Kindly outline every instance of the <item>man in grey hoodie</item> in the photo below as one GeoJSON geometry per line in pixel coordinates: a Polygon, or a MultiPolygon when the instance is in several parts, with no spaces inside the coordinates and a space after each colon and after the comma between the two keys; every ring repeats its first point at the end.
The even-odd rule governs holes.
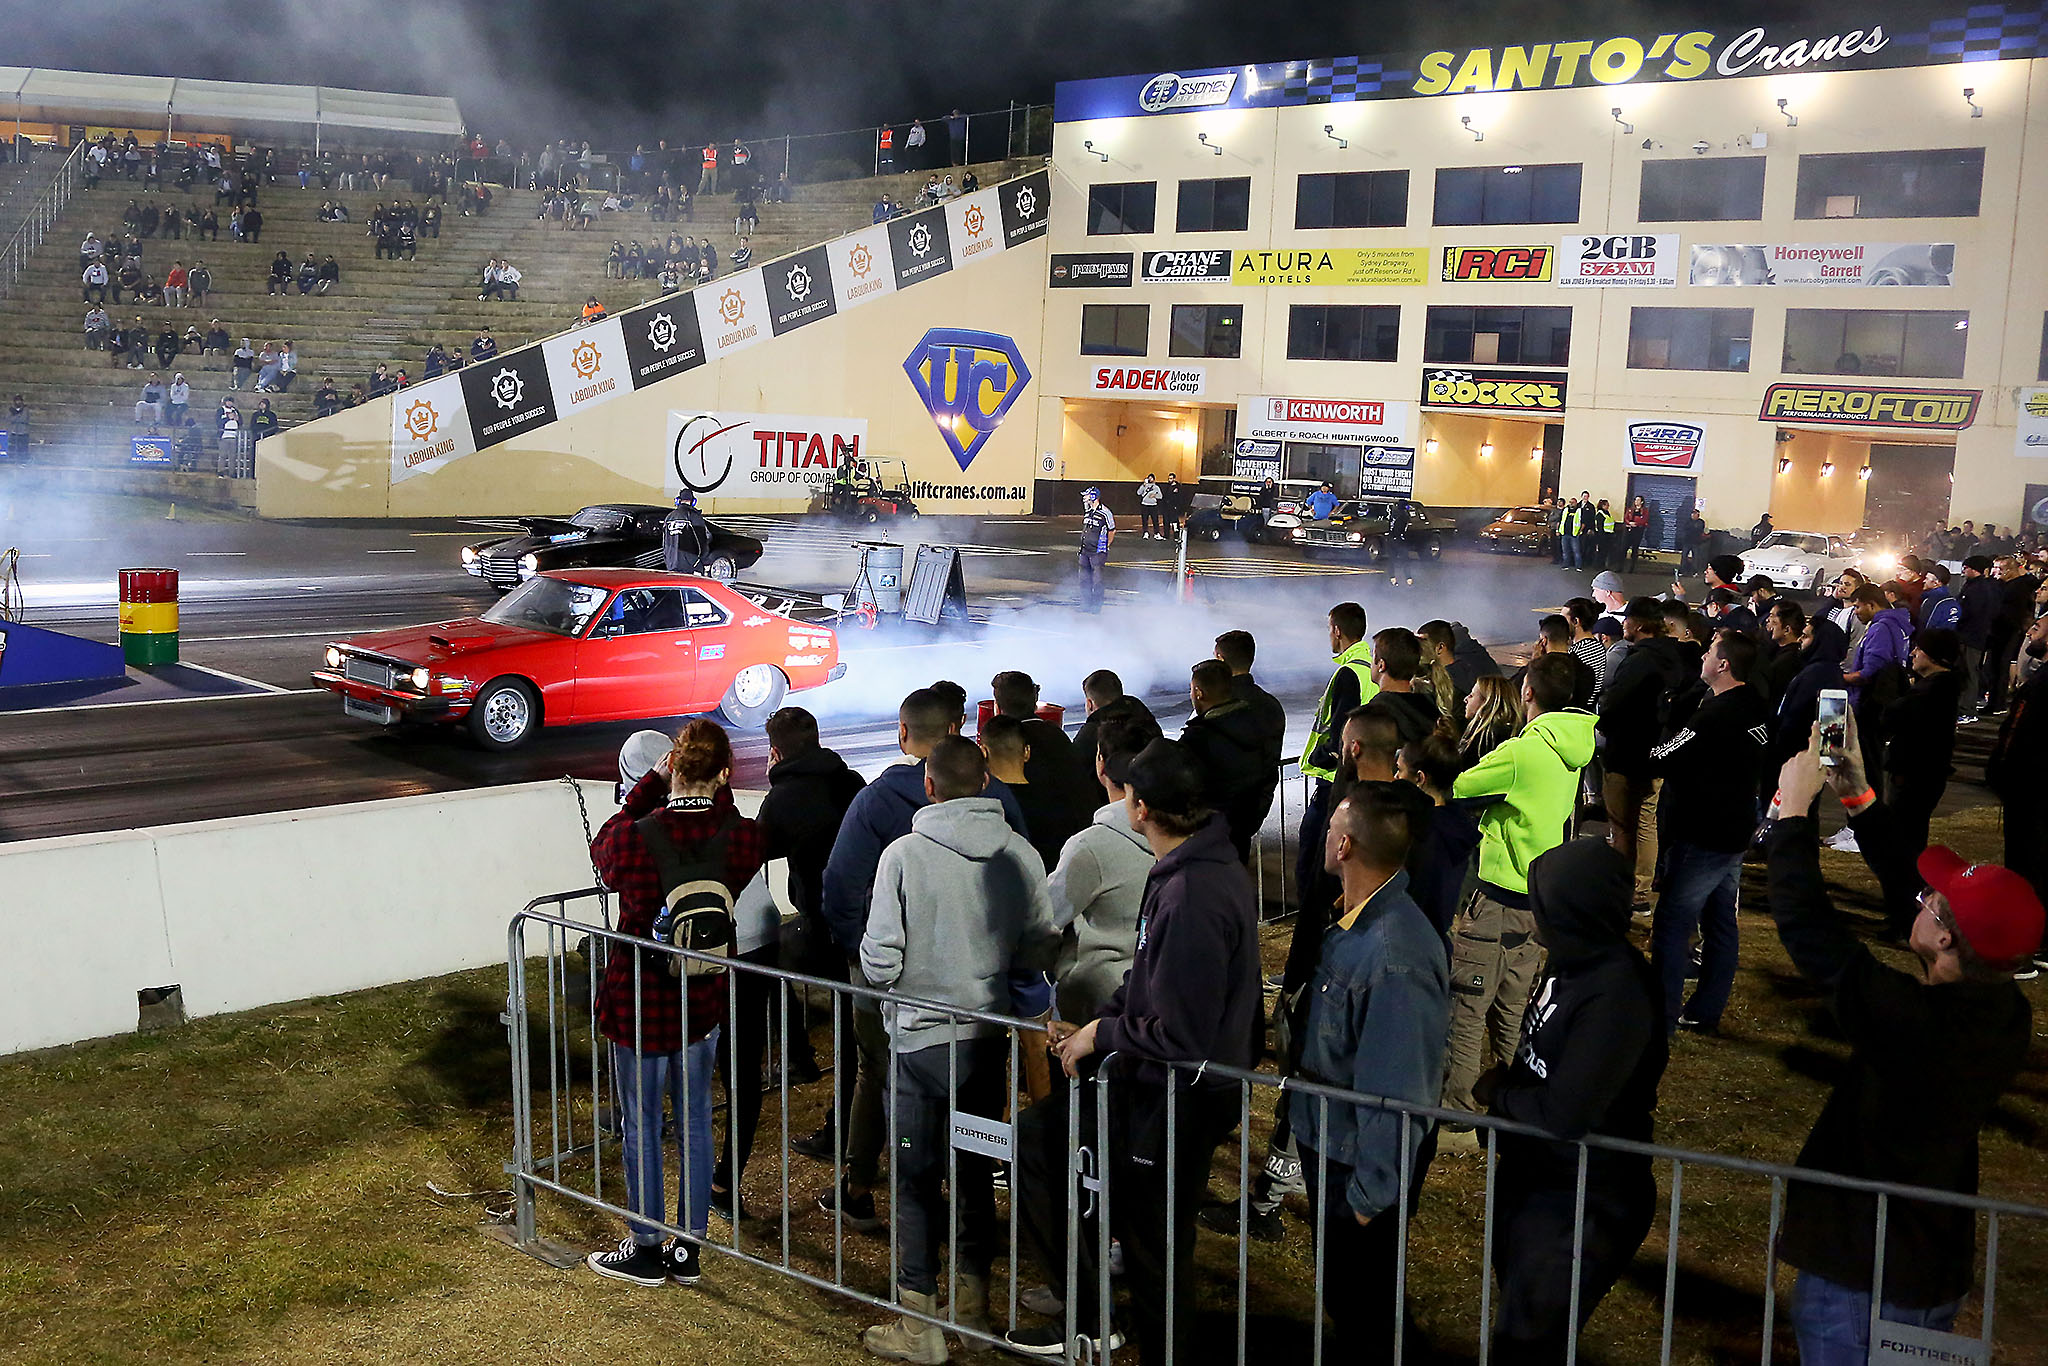
{"type": "Polygon", "coordinates": [[[1109,801],[1096,810],[1089,825],[1066,842],[1048,882],[1053,922],[1066,935],[1054,970],[1059,1016],[1063,1021],[1084,1022],[1095,1017],[1123,983],[1135,952],[1138,919],[1147,878],[1156,860],[1148,840],[1132,826],[1126,803],[1130,764],[1157,733],[1155,725],[1135,717],[1110,717],[1097,728],[1093,767],[1109,801]]]}
{"type": "MultiPolygon", "coordinates": [[[[988,776],[984,755],[972,742],[950,736],[935,743],[923,768],[928,804],[915,812],[910,833],[889,844],[879,862],[859,960],[870,983],[913,999],[883,1005],[894,1063],[889,1090],[897,1144],[892,1202],[900,1235],[898,1299],[905,1312],[895,1323],[868,1328],[862,1341],[877,1356],[931,1364],[947,1359],[943,1334],[935,1322],[939,1246],[948,1222],[942,1190],[953,1112],[999,1120],[1004,1113],[1008,1042],[1002,1026],[957,1015],[937,1005],[997,1014],[1012,1013],[1011,974],[1041,972],[1052,963],[1058,943],[1038,853],[1008,825],[1001,802],[984,793],[988,776]]],[[[963,1151],[955,1169],[958,1215],[953,1317],[960,1328],[987,1335],[987,1277],[1000,1240],[989,1159],[963,1151]]]]}

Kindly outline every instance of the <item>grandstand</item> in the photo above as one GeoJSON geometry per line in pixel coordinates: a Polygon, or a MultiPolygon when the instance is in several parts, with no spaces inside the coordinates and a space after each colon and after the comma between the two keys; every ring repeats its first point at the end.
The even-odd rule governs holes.
{"type": "MultiPolygon", "coordinates": [[[[206,307],[140,310],[153,333],[170,314],[179,329],[219,317],[234,338],[296,342],[300,378],[288,394],[269,396],[286,427],[313,417],[312,391],[329,376],[345,392],[383,362],[418,379],[425,351],[435,342],[464,346],[487,326],[502,350],[565,329],[593,293],[613,312],[656,294],[655,280],[606,279],[605,258],[612,240],[663,241],[670,232],[713,240],[726,274],[734,246],[731,195],[706,195],[697,201],[694,222],[654,223],[643,210],[601,216],[586,230],[538,219],[538,193],[494,186],[491,212],[480,218],[447,211],[439,239],[423,238],[416,261],[377,261],[365,221],[376,202],[416,196],[394,176],[384,191],[299,189],[291,176],[260,188],[261,243],[179,240],[145,239],[144,266],[160,281],[172,260],[205,260],[214,280],[206,307]],[[296,263],[307,253],[336,256],[343,284],[329,297],[266,294],[267,263],[281,249],[296,263]],[[519,301],[478,301],[478,271],[491,256],[508,257],[524,274],[519,301]],[[351,223],[319,223],[316,212],[325,198],[348,204],[351,223]]],[[[139,185],[112,177],[74,196],[9,300],[10,325],[0,336],[0,396],[25,395],[35,422],[30,458],[41,464],[102,467],[124,464],[143,373],[110,364],[106,353],[84,350],[77,244],[89,230],[118,238],[123,210],[139,185]]],[[[906,204],[923,184],[924,172],[793,187],[791,202],[762,204],[760,226],[751,243],[756,264],[869,224],[873,202],[885,191],[906,204]]],[[[224,360],[187,354],[175,361],[193,387],[190,414],[206,432],[231,376],[224,360]]],[[[1011,163],[973,167],[985,184],[1017,171],[1011,163]]],[[[159,206],[211,202],[212,195],[154,195],[159,206]]],[[[130,322],[138,310],[108,305],[119,323],[130,322]]]]}

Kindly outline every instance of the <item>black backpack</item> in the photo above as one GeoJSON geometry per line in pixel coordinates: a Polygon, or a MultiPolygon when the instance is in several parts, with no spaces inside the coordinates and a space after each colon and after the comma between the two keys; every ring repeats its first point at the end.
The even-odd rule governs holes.
{"type": "MultiPolygon", "coordinates": [[[[655,813],[635,823],[655,862],[664,900],[648,936],[660,943],[726,959],[733,954],[735,942],[734,898],[725,883],[727,840],[740,818],[730,811],[715,834],[682,852],[662,827],[660,811],[655,813]]],[[[667,970],[671,976],[692,977],[723,973],[725,964],[667,955],[667,970]]]]}

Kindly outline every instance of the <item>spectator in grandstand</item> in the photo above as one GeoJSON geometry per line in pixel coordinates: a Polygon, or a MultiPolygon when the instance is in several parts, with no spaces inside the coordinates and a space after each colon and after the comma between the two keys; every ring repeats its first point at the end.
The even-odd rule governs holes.
{"type": "MultiPolygon", "coordinates": [[[[711,1082],[729,988],[723,973],[672,973],[667,955],[637,951],[611,953],[597,997],[597,1028],[611,1044],[629,1206],[641,1217],[616,1249],[591,1253],[587,1264],[600,1275],[644,1286],[696,1283],[700,1276],[698,1244],[707,1232],[713,1162],[711,1082]],[[662,1145],[664,1097],[670,1101],[687,1179],[680,1186],[675,1224],[688,1235],[664,1250],[662,1230],[643,1220],[660,1218],[664,1207],[662,1145]]],[[[719,882],[735,900],[762,866],[763,840],[757,823],[737,815],[729,785],[733,762],[728,736],[715,722],[699,718],[684,727],[667,759],[639,781],[618,813],[608,820],[592,845],[592,858],[605,883],[620,894],[619,931],[644,938],[654,932],[668,891],[693,876],[719,882]]]]}
{"type": "Polygon", "coordinates": [[[266,397],[258,399],[256,409],[248,416],[247,423],[254,439],[259,441],[276,433],[279,429],[279,419],[270,404],[270,400],[266,397]]]}
{"type": "Polygon", "coordinates": [[[906,166],[912,169],[921,167],[924,163],[927,132],[920,119],[914,119],[905,134],[903,145],[906,166]]]}
{"type": "Polygon", "coordinates": [[[126,330],[126,352],[129,368],[139,370],[145,368],[152,341],[152,335],[138,314],[126,330]]]}
{"type": "Polygon", "coordinates": [[[79,267],[82,271],[95,260],[101,259],[107,246],[97,234],[89,230],[82,241],[79,250],[79,267]]]}
{"type": "MultiPolygon", "coordinates": [[[[834,840],[822,879],[821,913],[839,950],[849,959],[850,977],[860,972],[859,954],[881,855],[889,844],[911,832],[914,815],[929,800],[924,781],[926,759],[940,740],[958,731],[961,721],[960,705],[929,688],[911,692],[899,707],[898,746],[913,762],[888,767],[853,798],[834,840]]],[[[840,1092],[843,1115],[835,1116],[844,1138],[844,1168],[835,1183],[818,1194],[818,1205],[860,1232],[879,1226],[872,1194],[885,1134],[883,1111],[887,1043],[877,1008],[869,997],[854,1001],[851,1028],[841,1025],[840,1092]]],[[[1003,803],[1011,829],[1024,834],[1024,817],[1006,786],[992,780],[987,791],[1003,803]]],[[[799,1150],[831,1159],[834,1133],[828,1128],[797,1145],[799,1150]]]]}
{"type": "MultiPolygon", "coordinates": [[[[1012,975],[1037,973],[1052,965],[1058,944],[1039,854],[1007,824],[1002,803],[984,794],[988,776],[983,754],[968,740],[951,735],[937,741],[923,768],[927,804],[913,814],[911,834],[893,842],[880,856],[859,957],[868,982],[924,1001],[999,1014],[1013,1014],[1012,975]]],[[[928,1316],[936,1312],[939,1246],[949,1218],[940,1191],[949,1163],[951,1113],[998,1119],[1004,1113],[1008,1040],[1002,1032],[936,1010],[898,1006],[883,1008],[893,1058],[890,1098],[896,1145],[892,1199],[898,1231],[897,1301],[907,1310],[928,1316]]],[[[951,1157],[954,1243],[951,1315],[964,1330],[987,1334],[987,1279],[1000,1240],[989,1159],[964,1151],[951,1157]]],[[[937,1360],[946,1354],[941,1329],[906,1314],[893,1324],[868,1328],[863,1343],[876,1355],[914,1361],[937,1360]]]]}
{"type": "Polygon", "coordinates": [[[309,251],[295,270],[295,282],[301,296],[307,296],[312,293],[318,279],[318,265],[309,251]]]}
{"type": "Polygon", "coordinates": [[[759,227],[758,192],[750,185],[741,189],[736,196],[736,214],[733,235],[744,240],[751,237],[759,227]]]}
{"type": "Polygon", "coordinates": [[[418,221],[415,213],[407,213],[400,217],[397,227],[393,255],[395,260],[400,253],[408,261],[416,259],[418,242],[418,221]]]}
{"type": "Polygon", "coordinates": [[[252,244],[259,244],[263,221],[263,216],[253,203],[241,212],[237,221],[242,238],[252,244]]]}
{"type": "Polygon", "coordinates": [[[182,307],[187,305],[189,294],[189,275],[181,263],[174,261],[164,281],[165,305],[182,307]]]}
{"type": "Polygon", "coordinates": [[[7,416],[8,451],[11,458],[27,460],[31,426],[30,413],[23,394],[17,393],[13,397],[7,416]]]}
{"type": "Polygon", "coordinates": [[[338,286],[341,276],[338,263],[331,253],[324,257],[317,270],[313,293],[320,295],[328,295],[338,286]]]}
{"type": "Polygon", "coordinates": [[[329,417],[341,410],[342,402],[339,392],[331,379],[324,376],[312,394],[316,417],[329,417]]]}
{"type": "MultiPolygon", "coordinates": [[[[1570,656],[1545,654],[1530,663],[1521,690],[1526,721],[1519,735],[1504,741],[1455,781],[1454,799],[1490,799],[1482,813],[1478,882],[1454,928],[1452,952],[1459,989],[1452,1002],[1443,1103],[1448,1109],[1479,1110],[1473,1087],[1487,1067],[1489,1041],[1495,1064],[1513,1060],[1522,1017],[1531,997],[1542,953],[1529,907],[1528,870],[1534,859],[1561,843],[1574,806],[1580,771],[1594,755],[1594,716],[1570,707],[1576,672],[1570,656]]],[[[1468,1129],[1459,1143],[1446,1146],[1477,1147],[1468,1129]]]]}
{"type": "Polygon", "coordinates": [[[231,389],[240,389],[251,376],[256,358],[256,351],[251,339],[244,336],[232,356],[232,370],[231,389]]]}
{"type": "Polygon", "coordinates": [[[279,352],[276,342],[266,340],[257,356],[254,388],[259,392],[267,392],[274,389],[279,372],[279,352]]]}
{"type": "Polygon", "coordinates": [[[606,310],[596,296],[588,296],[585,304],[580,311],[579,320],[581,324],[587,325],[603,320],[607,315],[606,310]]]}
{"type": "Polygon", "coordinates": [[[709,281],[716,276],[718,255],[715,248],[708,238],[700,240],[697,247],[698,265],[698,277],[700,281],[709,281]]]}
{"type": "Polygon", "coordinates": [[[949,140],[949,164],[965,164],[967,156],[968,117],[957,108],[947,115],[946,121],[949,140]]]}
{"type": "MultiPolygon", "coordinates": [[[[132,258],[124,258],[116,269],[113,285],[114,304],[119,305],[122,301],[122,295],[124,291],[139,295],[144,276],[138,259],[132,258]]],[[[134,301],[140,302],[139,297],[134,301]]]]}
{"type": "Polygon", "coordinates": [[[210,323],[204,340],[203,355],[227,356],[231,347],[230,335],[221,319],[215,318],[210,323]]]}
{"type": "MultiPolygon", "coordinates": [[[[1929,847],[1914,863],[1895,831],[1893,814],[1869,788],[1858,740],[1852,735],[1825,781],[1842,801],[1860,846],[1883,883],[1925,883],[1909,943],[1922,968],[1917,976],[1880,964],[1829,901],[1819,860],[1817,822],[1806,815],[1824,786],[1818,726],[1809,748],[1783,765],[1778,796],[1783,814],[1766,835],[1770,911],[1794,965],[1830,991],[1833,1021],[1852,1046],[1846,1073],[1829,1096],[1797,1161],[1802,1168],[1970,1194],[1978,1189],[1978,1135],[2025,1061],[2031,1038],[2030,1007],[2012,977],[2042,939],[2042,904],[2023,878],[1995,864],[1971,864],[1944,846],[1929,847]]],[[[1862,1362],[1868,1356],[1879,1207],[1872,1194],[1793,1181],[1788,1187],[1780,1252],[1799,1271],[1791,1311],[1802,1362],[1862,1362]]],[[[1975,1215],[1968,1210],[1892,1198],[1884,1227],[1882,1318],[1947,1331],[1973,1282],[1975,1215]]]]}
{"type": "Polygon", "coordinates": [[[87,264],[82,273],[83,288],[81,300],[100,305],[106,301],[110,284],[110,276],[107,266],[102,260],[94,259],[87,264]]]}
{"type": "Polygon", "coordinates": [[[273,295],[289,293],[293,269],[292,264],[284,251],[280,250],[270,263],[267,282],[267,293],[273,295]]]}
{"type": "Polygon", "coordinates": [[[964,195],[975,193],[980,188],[978,178],[972,170],[967,170],[962,173],[960,193],[964,195]]]}
{"type": "Polygon", "coordinates": [[[498,349],[495,340],[487,329],[483,329],[473,337],[469,350],[471,363],[479,363],[494,358],[498,349]]]}
{"type": "Polygon", "coordinates": [[[147,421],[152,431],[162,425],[164,418],[165,389],[156,372],[150,372],[142,389],[140,397],[134,406],[134,423],[139,424],[147,421]]]}
{"type": "Polygon", "coordinates": [[[878,225],[894,217],[898,211],[886,191],[875,202],[872,212],[872,222],[878,225]]]}
{"type": "Polygon", "coordinates": [[[288,392],[297,375],[298,359],[294,341],[286,339],[280,349],[278,359],[278,375],[275,387],[278,392],[288,392]]]}
{"type": "MultiPolygon", "coordinates": [[[[1225,818],[1202,807],[1200,773],[1181,745],[1156,739],[1131,762],[1126,803],[1133,829],[1144,837],[1158,860],[1148,877],[1140,917],[1145,927],[1124,984],[1091,1022],[1054,1023],[1057,1056],[1070,1077],[1095,1071],[1094,1057],[1116,1055],[1117,1084],[1108,1089],[1111,1129],[1129,1138],[1099,1156],[1109,1170],[1111,1230],[1121,1240],[1141,1361],[1163,1362],[1169,1339],[1193,1346],[1180,1327],[1191,1305],[1195,1208],[1215,1149],[1236,1123],[1236,1084],[1173,1070],[1167,1064],[1252,1066],[1262,1051],[1264,1026],[1255,898],[1249,875],[1231,847],[1225,818]],[[1169,1327],[1166,1248],[1170,1169],[1179,1175],[1171,1185],[1174,1249],[1173,1325],[1169,1327]],[[1164,1125],[1150,1119],[1163,1111],[1167,1086],[1176,1088],[1177,1116],[1170,1153],[1164,1125]]],[[[1021,1116],[1017,1141],[1019,1224],[1040,1266],[1051,1271],[1077,1256],[1080,1286],[1097,1285],[1096,1231],[1068,1227],[1067,1183],[1077,1157],[1068,1146],[1069,1090],[1059,1085],[1021,1116]]],[[[1119,1338],[1094,1293],[1067,1308],[1096,1353],[1119,1338]]],[[[1029,1355],[1057,1354],[1068,1347],[1063,1322],[1013,1328],[1007,1341],[1029,1355]]],[[[1080,1086],[1079,1132],[1094,1134],[1097,1086],[1080,1086]]]]}
{"type": "Polygon", "coordinates": [[[1545,1131],[1551,1139],[1507,1133],[1498,1138],[1499,1180],[1493,1236],[1502,1307],[1492,1328],[1494,1359],[1515,1363],[1562,1360],[1572,1328],[1573,1278],[1577,1272],[1577,1327],[1582,1329],[1647,1235],[1656,1203],[1656,1184],[1649,1157],[1595,1148],[1585,1154],[1582,1233],[1575,1233],[1581,1153],[1572,1141],[1593,1134],[1643,1143],[1651,1142],[1657,1089],[1668,1059],[1660,989],[1644,957],[1628,941],[1633,870],[1624,857],[1600,840],[1581,837],[1541,856],[1530,868],[1530,906],[1547,955],[1540,1007],[1527,1015],[1520,1050],[1496,1083],[1488,1079],[1489,1114],[1545,1131]]]}
{"type": "Polygon", "coordinates": [[[86,349],[96,351],[106,349],[112,330],[111,318],[103,307],[96,304],[85,315],[83,329],[86,349]]]}
{"type": "Polygon", "coordinates": [[[674,293],[683,288],[684,278],[679,263],[673,260],[663,262],[656,276],[658,289],[664,294],[674,293]]]}
{"type": "MultiPolygon", "coordinates": [[[[1325,863],[1342,879],[1341,916],[1323,941],[1309,999],[1300,1074],[1312,1081],[1410,1105],[1431,1106],[1439,1095],[1449,1008],[1449,969],[1443,939],[1409,895],[1406,863],[1415,842],[1414,818],[1425,804],[1411,786],[1367,782],[1353,789],[1331,815],[1324,851],[1325,863]]],[[[1384,1289],[1395,1281],[1402,1228],[1419,1203],[1421,1180],[1435,1145],[1433,1122],[1375,1105],[1326,1105],[1311,1096],[1296,1095],[1289,1114],[1322,1237],[1324,1303],[1336,1327],[1337,1352],[1372,1361],[1391,1340],[1395,1317],[1384,1289]]]]}
{"type": "Polygon", "coordinates": [[[431,379],[442,375],[447,369],[447,353],[443,346],[437,342],[430,346],[426,354],[423,366],[423,379],[431,379]]]}
{"type": "Polygon", "coordinates": [[[1737,901],[1742,859],[1758,827],[1756,793],[1769,758],[1772,717],[1768,700],[1749,681],[1758,664],[1756,643],[1742,631],[1721,628],[1703,658],[1699,673],[1711,694],[1672,736],[1651,750],[1650,773],[1663,781],[1658,811],[1662,830],[1661,889],[1653,926],[1651,962],[1660,979],[1666,1028],[1716,1034],[1733,984],[1738,948],[1737,901]],[[1692,971],[1692,942],[1696,932],[1701,944],[1699,967],[1692,971]],[[1693,995],[1685,996],[1685,980],[1697,975],[1693,995]]]}
{"type": "Polygon", "coordinates": [[[430,237],[435,240],[439,240],[442,220],[442,210],[439,204],[429,202],[419,216],[419,237],[430,237]]]}
{"type": "Polygon", "coordinates": [[[212,286],[212,279],[210,271],[201,261],[196,260],[186,275],[186,288],[192,305],[203,307],[212,286]]]}
{"type": "Polygon", "coordinates": [[[180,340],[173,324],[167,320],[156,338],[155,352],[160,368],[168,369],[178,355],[180,347],[180,340]]]}

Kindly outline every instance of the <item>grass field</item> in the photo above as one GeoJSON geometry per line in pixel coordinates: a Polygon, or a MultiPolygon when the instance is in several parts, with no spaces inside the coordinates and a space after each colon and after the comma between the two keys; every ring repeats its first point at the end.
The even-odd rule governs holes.
{"type": "MultiPolygon", "coordinates": [[[[548,1267],[483,1236],[484,1210],[504,1197],[433,1194],[496,1190],[511,1147],[502,973],[482,971],[0,1061],[0,1344],[8,1362],[401,1362],[718,1360],[723,1364],[841,1362],[863,1360],[856,1333],[875,1313],[756,1268],[711,1256],[701,1287],[647,1292],[548,1267]]],[[[1667,1145],[1790,1163],[1842,1059],[1819,998],[1794,976],[1763,916],[1744,913],[1743,966],[1722,1039],[1679,1038],[1662,1090],[1658,1139],[1667,1145]]],[[[1686,1172],[1677,1307],[1680,1362],[1756,1361],[1769,1196],[1763,1183],[1691,1168],[1686,1172]]],[[[1412,1289],[1423,1328],[1450,1360],[1470,1359],[1476,1345],[1482,1167],[1477,1159],[1441,1156],[1432,1168],[1412,1235],[1412,1289]]],[[[2035,989],[2037,1041],[2027,1070],[1983,1137],[1983,1190],[2015,1200],[2048,1205],[2048,1050],[2041,1047],[2043,993],[2035,989]]],[[[1304,1319],[1314,1267],[1306,1226],[1295,1218],[1282,1245],[1252,1245],[1253,1362],[1307,1359],[1304,1319]]],[[[1591,1327],[1586,1359],[1619,1365],[1657,1360],[1666,1246],[1661,1222],[1591,1327]]],[[[1999,1362],[2048,1361],[2048,1229],[2003,1225],[1999,1362]]],[[[1206,1307],[1190,1362],[1235,1346],[1235,1242],[1202,1235],[1206,1307]]],[[[831,1225],[807,1200],[826,1178],[820,1163],[794,1161],[791,1231],[795,1255],[830,1272],[831,1225]]],[[[778,1111],[771,1095],[746,1193],[750,1207],[772,1213],[779,1202],[778,1111]]],[[[619,1237],[610,1222],[552,1200],[542,1205],[542,1233],[583,1248],[619,1237]]],[[[1937,836],[1984,857],[1996,850],[1995,812],[1973,811],[1937,822],[1937,836]]],[[[883,1285],[887,1243],[848,1237],[848,1278],[873,1292],[883,1285]]],[[[1823,854],[1848,906],[1874,904],[1860,859],[1823,854]]],[[[830,1091],[827,1082],[793,1104],[792,1132],[810,1128],[830,1091]]],[[[1218,1193],[1232,1192],[1235,1146],[1219,1160],[1218,1193]]],[[[746,1224],[749,1246],[773,1243],[773,1228],[746,1224]]],[[[1745,896],[1762,905],[1753,866],[1745,896]]],[[[1780,1332],[1779,1361],[1795,1358],[1780,1332]]]]}

